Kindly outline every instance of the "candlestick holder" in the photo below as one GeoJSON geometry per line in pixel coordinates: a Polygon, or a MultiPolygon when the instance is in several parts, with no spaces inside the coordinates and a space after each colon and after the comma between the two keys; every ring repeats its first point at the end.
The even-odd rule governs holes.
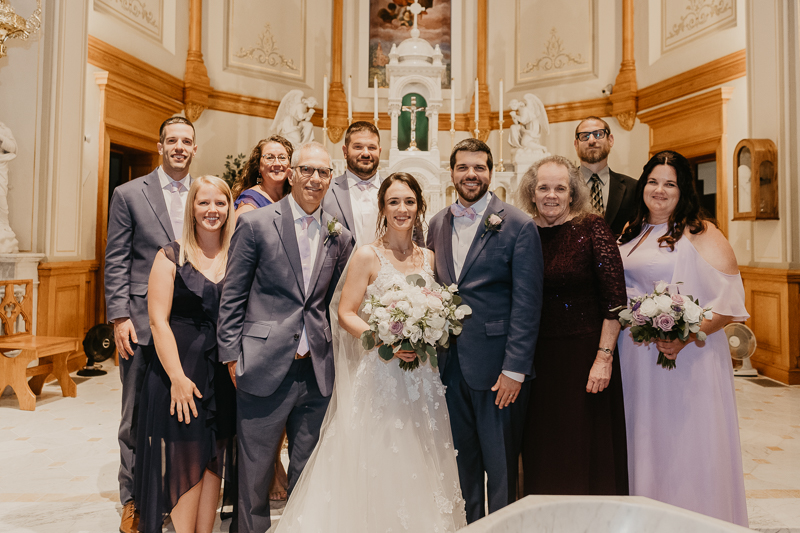
{"type": "Polygon", "coordinates": [[[503,128],[504,120],[500,119],[499,122],[499,140],[500,148],[499,152],[500,156],[499,163],[496,168],[497,172],[505,172],[505,169],[503,161],[503,148],[504,150],[503,141],[503,128]]]}
{"type": "Polygon", "coordinates": [[[477,119],[473,122],[475,122],[474,136],[477,140],[479,137],[479,131],[480,133],[479,126],[479,120],[477,119]]]}
{"type": "Polygon", "coordinates": [[[450,131],[449,129],[451,140],[451,153],[454,147],[455,131],[455,119],[451,118],[450,123],[450,131]]]}

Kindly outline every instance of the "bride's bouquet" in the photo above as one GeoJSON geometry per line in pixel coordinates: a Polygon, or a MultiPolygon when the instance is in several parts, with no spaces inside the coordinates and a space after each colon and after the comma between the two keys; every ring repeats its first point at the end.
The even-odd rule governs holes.
{"type": "Polygon", "coordinates": [[[461,333],[462,327],[461,319],[473,312],[469,306],[461,304],[462,298],[456,294],[457,288],[454,283],[448,287],[434,283],[428,288],[424,279],[418,273],[407,276],[405,285],[393,285],[380,297],[372,295],[365,299],[362,310],[368,317],[369,329],[360,336],[364,350],[371,350],[379,343],[378,353],[381,358],[390,361],[398,350],[407,350],[416,352],[417,356],[411,363],[400,360],[400,368],[409,371],[417,368],[429,359],[432,367],[437,369],[438,363],[436,352],[436,346],[447,348],[450,334],[457,335],[461,333]]]}
{"type": "MultiPolygon", "coordinates": [[[[694,297],[680,295],[676,289],[674,295],[670,290],[670,285],[664,281],[655,282],[655,289],[653,293],[630,299],[630,304],[619,312],[619,321],[623,327],[630,326],[633,340],[637,342],[649,342],[654,339],[670,340],[679,339],[685,342],[691,333],[695,333],[698,340],[704,341],[707,335],[699,329],[703,319],[712,319],[711,307],[702,308],[694,297]]],[[[675,359],[669,359],[659,350],[657,364],[670,370],[676,367],[675,359]]]]}

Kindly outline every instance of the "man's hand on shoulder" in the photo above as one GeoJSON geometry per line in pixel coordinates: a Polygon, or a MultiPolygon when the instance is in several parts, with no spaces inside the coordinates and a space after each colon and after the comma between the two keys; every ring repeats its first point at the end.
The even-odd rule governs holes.
{"type": "Polygon", "coordinates": [[[132,322],[129,317],[123,317],[114,320],[114,338],[118,353],[123,359],[127,359],[134,354],[131,342],[138,343],[138,339],[132,322]]]}

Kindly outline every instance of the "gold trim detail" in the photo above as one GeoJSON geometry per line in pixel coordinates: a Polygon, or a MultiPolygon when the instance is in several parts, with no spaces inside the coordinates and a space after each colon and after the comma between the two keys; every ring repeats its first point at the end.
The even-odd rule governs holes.
{"type": "Polygon", "coordinates": [[[5,57],[6,53],[6,41],[10,38],[18,38],[25,41],[41,27],[41,0],[37,0],[37,7],[27,20],[16,14],[14,10],[6,0],[0,0],[0,31],[2,31],[0,38],[0,58],[5,57]]]}
{"type": "Polygon", "coordinates": [[[259,63],[268,65],[272,67],[281,66],[294,70],[298,70],[294,63],[293,59],[286,59],[282,54],[278,53],[278,48],[271,30],[270,24],[266,22],[264,31],[259,36],[258,44],[246,50],[243,46],[234,56],[240,58],[248,58],[257,60],[259,63]]]}
{"type": "Polygon", "coordinates": [[[546,41],[543,56],[536,60],[536,63],[528,62],[526,66],[522,71],[523,74],[539,70],[545,71],[558,70],[572,64],[584,64],[588,62],[579,54],[575,56],[564,51],[563,43],[562,39],[557,36],[557,30],[554,26],[551,30],[549,39],[546,41]]]}
{"type": "Polygon", "coordinates": [[[690,32],[704,25],[713,18],[733,10],[733,4],[728,0],[688,0],[689,2],[685,9],[689,12],[680,17],[679,23],[674,23],[672,29],[668,34],[667,39],[672,39],[685,32],[690,32]]]}
{"type": "Polygon", "coordinates": [[[115,0],[115,3],[119,4],[121,8],[128,12],[133,16],[137,18],[140,18],[157,30],[158,26],[156,17],[152,11],[147,10],[147,6],[146,3],[139,0],[115,0]]]}

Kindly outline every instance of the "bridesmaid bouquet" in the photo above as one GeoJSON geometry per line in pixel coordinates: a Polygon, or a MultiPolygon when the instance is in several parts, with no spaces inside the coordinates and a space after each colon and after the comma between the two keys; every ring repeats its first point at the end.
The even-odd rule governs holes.
{"type": "MultiPolygon", "coordinates": [[[[632,338],[637,342],[649,342],[654,339],[670,340],[679,339],[685,342],[691,333],[695,333],[698,340],[704,341],[707,335],[699,330],[703,319],[712,319],[711,307],[702,308],[694,297],[680,295],[676,289],[674,295],[670,290],[670,285],[664,281],[655,282],[655,289],[653,293],[630,299],[630,304],[619,312],[619,320],[623,327],[630,326],[632,338]]],[[[675,360],[669,359],[659,350],[657,364],[669,370],[676,368],[675,360]]]]}
{"type": "Polygon", "coordinates": [[[461,319],[473,312],[469,306],[461,304],[462,298],[456,294],[457,285],[441,286],[435,283],[429,289],[424,279],[419,274],[412,274],[405,279],[407,283],[402,286],[396,284],[391,287],[380,297],[373,295],[365,299],[362,311],[369,316],[368,321],[370,328],[361,335],[363,349],[370,351],[379,343],[378,353],[381,358],[390,361],[398,350],[413,350],[418,355],[411,363],[400,360],[400,368],[407,371],[416,369],[429,359],[433,369],[439,367],[436,352],[436,346],[446,348],[449,344],[450,334],[457,335],[461,333],[462,327],[461,319]]]}

